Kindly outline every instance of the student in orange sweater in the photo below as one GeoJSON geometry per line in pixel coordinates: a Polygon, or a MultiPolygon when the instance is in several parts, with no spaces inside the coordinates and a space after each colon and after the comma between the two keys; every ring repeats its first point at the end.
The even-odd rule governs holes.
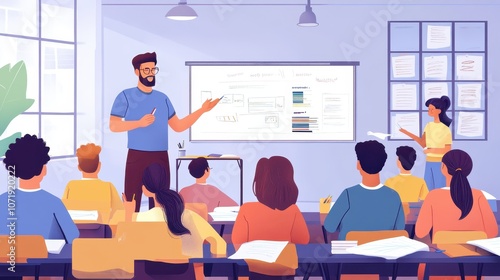
{"type": "Polygon", "coordinates": [[[448,152],[443,156],[441,170],[446,180],[446,187],[440,189],[432,190],[427,196],[420,211],[416,224],[416,237],[423,238],[432,230],[434,234],[439,231],[465,230],[476,231],[483,231],[487,234],[488,238],[496,237],[498,232],[498,226],[494,215],[486,199],[481,191],[476,189],[471,189],[467,176],[471,173],[473,165],[472,160],[466,152],[456,149],[448,152]]]}
{"type": "MultiPolygon", "coordinates": [[[[294,172],[292,164],[287,158],[279,156],[275,156],[268,158],[262,158],[257,162],[256,171],[253,183],[253,191],[257,198],[258,202],[249,202],[242,205],[239,212],[232,231],[232,241],[237,250],[242,243],[257,240],[288,241],[295,244],[305,244],[309,242],[309,234],[307,226],[303,216],[296,204],[298,193],[298,189],[293,177],[294,172]]],[[[260,279],[265,276],[258,272],[254,271],[255,267],[249,266],[250,274],[250,279],[260,279]]],[[[276,276],[280,279],[293,279],[293,276],[276,276]]],[[[287,275],[291,275],[295,272],[289,269],[287,275]]]]}

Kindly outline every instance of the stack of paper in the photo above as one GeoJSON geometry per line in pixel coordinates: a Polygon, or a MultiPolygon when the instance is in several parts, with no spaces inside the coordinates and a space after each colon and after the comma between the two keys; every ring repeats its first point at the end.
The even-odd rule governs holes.
{"type": "Polygon", "coordinates": [[[429,251],[429,248],[427,244],[409,238],[407,237],[401,236],[397,237],[379,240],[363,244],[356,247],[348,248],[347,252],[354,254],[369,256],[381,257],[387,259],[395,259],[414,253],[418,251],[429,251]]]}
{"type": "Polygon", "coordinates": [[[97,221],[98,219],[98,211],[96,210],[69,210],[68,212],[73,220],[80,220],[97,221]]]}
{"type": "Polygon", "coordinates": [[[500,237],[496,237],[496,238],[485,239],[468,241],[467,244],[469,244],[474,245],[478,247],[494,254],[500,256],[500,237]]]}
{"type": "Polygon", "coordinates": [[[357,246],[358,242],[358,241],[337,240],[336,240],[332,240],[331,243],[331,253],[334,254],[349,254],[349,252],[347,252],[347,249],[353,247],[357,246]]]}
{"type": "Polygon", "coordinates": [[[249,259],[258,260],[269,263],[275,263],[281,253],[288,243],[288,241],[274,241],[258,240],[248,242],[241,245],[237,252],[229,257],[229,259],[249,259]]]}
{"type": "Polygon", "coordinates": [[[46,239],[45,241],[48,253],[55,254],[59,254],[63,248],[66,243],[67,242],[63,239],[46,239]]]}

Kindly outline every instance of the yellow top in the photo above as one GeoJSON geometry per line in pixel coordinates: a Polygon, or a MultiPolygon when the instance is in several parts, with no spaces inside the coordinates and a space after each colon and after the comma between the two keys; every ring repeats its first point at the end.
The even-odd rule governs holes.
{"type": "MultiPolygon", "coordinates": [[[[211,254],[221,255],[226,254],[226,242],[213,228],[208,222],[196,213],[190,210],[185,209],[181,217],[182,223],[191,233],[182,235],[181,237],[182,243],[182,253],[187,256],[200,258],[203,257],[203,243],[206,239],[210,245],[211,254]]],[[[138,222],[156,222],[161,221],[165,222],[166,218],[161,207],[155,207],[147,211],[134,214],[134,220],[138,222]]]]}
{"type": "Polygon", "coordinates": [[[103,181],[99,179],[84,179],[80,180],[73,180],[68,183],[61,199],[68,209],[73,210],[96,210],[113,215],[118,210],[124,210],[123,204],[114,185],[110,182],[103,181]]]}
{"type": "Polygon", "coordinates": [[[386,180],[385,185],[395,190],[399,195],[402,202],[417,202],[420,200],[424,200],[429,192],[426,183],[424,179],[414,176],[410,174],[400,174],[386,180]]]}
{"type": "MultiPolygon", "coordinates": [[[[452,136],[450,128],[444,124],[440,122],[439,123],[433,122],[428,122],[424,129],[426,144],[427,148],[445,148],[445,145],[452,145],[452,136]]],[[[428,153],[427,156],[427,161],[440,161],[444,154],[428,153]]]]}

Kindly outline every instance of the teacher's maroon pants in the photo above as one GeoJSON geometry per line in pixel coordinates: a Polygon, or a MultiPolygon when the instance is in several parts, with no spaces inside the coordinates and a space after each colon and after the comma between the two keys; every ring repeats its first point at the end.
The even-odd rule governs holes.
{"type": "MultiPolygon", "coordinates": [[[[139,212],[142,198],[142,179],[144,170],[150,165],[154,163],[161,164],[165,168],[167,176],[167,183],[166,188],[170,188],[170,173],[168,151],[142,151],[129,149],[127,157],[125,173],[125,193],[127,200],[131,200],[134,194],[136,203],[135,212],[139,212]]],[[[149,207],[150,209],[154,207],[154,199],[149,197],[149,207]]]]}

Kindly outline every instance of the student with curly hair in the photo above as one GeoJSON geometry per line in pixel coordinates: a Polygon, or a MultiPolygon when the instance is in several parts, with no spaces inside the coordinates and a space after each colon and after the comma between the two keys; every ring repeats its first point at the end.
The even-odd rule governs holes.
{"type": "MultiPolygon", "coordinates": [[[[8,192],[4,193],[0,196],[0,201],[7,203],[9,196],[15,195],[15,210],[13,210],[16,218],[15,225],[16,234],[21,235],[41,235],[46,239],[65,239],[68,244],[71,244],[75,238],[79,237],[79,231],[70,216],[67,210],[60,199],[47,191],[41,189],[41,183],[47,172],[47,164],[51,158],[48,154],[50,149],[43,140],[35,135],[27,135],[16,139],[16,142],[11,144],[5,154],[4,163],[9,175],[19,179],[19,184],[17,190],[13,190],[9,188],[8,192]]],[[[0,208],[0,217],[5,221],[11,216],[7,206],[0,208]]],[[[9,228],[3,225],[0,229],[0,234],[5,235],[9,235],[9,228]]]]}

